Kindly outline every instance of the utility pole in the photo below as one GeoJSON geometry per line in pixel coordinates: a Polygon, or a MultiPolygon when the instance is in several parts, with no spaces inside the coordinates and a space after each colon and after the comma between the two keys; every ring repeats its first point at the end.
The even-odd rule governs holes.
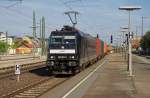
{"type": "Polygon", "coordinates": [[[35,11],[33,11],[33,20],[32,27],[31,26],[32,30],[33,43],[33,54],[35,57],[36,47],[34,42],[36,39],[36,27],[37,29],[36,24],[36,18],[35,11]]]}
{"type": "Polygon", "coordinates": [[[66,16],[67,14],[70,20],[73,25],[74,28],[77,23],[77,15],[80,13],[76,11],[67,11],[69,12],[65,12],[66,16]],[[74,20],[73,18],[74,16],[74,20]]]}
{"type": "Polygon", "coordinates": [[[36,15],[35,17],[35,11],[33,11],[33,27],[32,25],[33,31],[33,37],[35,40],[36,36],[36,17],[35,19],[36,15]]]}
{"type": "Polygon", "coordinates": [[[142,19],[142,25],[141,23],[142,27],[141,31],[142,35],[141,33],[142,38],[144,35],[144,19],[148,18],[143,16],[141,17],[142,19]]]}
{"type": "Polygon", "coordinates": [[[136,40],[138,37],[138,28],[140,28],[140,26],[136,26],[136,31],[135,29],[136,35],[136,40]]]}
{"type": "Polygon", "coordinates": [[[141,31],[142,35],[141,36],[143,37],[144,30],[143,25],[144,25],[143,20],[144,22],[144,17],[142,15],[142,29],[141,27],[142,33],[141,31]]]}
{"type": "Polygon", "coordinates": [[[42,51],[41,55],[43,56],[44,55],[46,50],[45,49],[45,17],[43,16],[40,23],[41,27],[40,26],[41,30],[40,28],[41,34],[40,32],[41,42],[41,50],[42,48],[41,52],[42,51]]]}
{"type": "MultiPolygon", "coordinates": [[[[6,30],[6,43],[8,46],[8,32],[6,30]]],[[[8,53],[8,48],[6,54],[7,56],[8,53]]]]}
{"type": "Polygon", "coordinates": [[[6,31],[6,42],[8,45],[8,31],[6,31]]]}
{"type": "Polygon", "coordinates": [[[42,19],[40,19],[40,47],[41,49],[40,52],[41,50],[40,54],[42,57],[42,19]]]}

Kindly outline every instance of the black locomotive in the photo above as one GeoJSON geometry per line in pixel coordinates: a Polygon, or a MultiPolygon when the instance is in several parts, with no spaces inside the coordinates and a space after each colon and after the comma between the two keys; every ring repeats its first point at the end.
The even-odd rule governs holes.
{"type": "MultiPolygon", "coordinates": [[[[63,26],[65,27],[60,30],[52,31],[50,36],[49,39],[49,43],[47,59],[47,66],[50,71],[50,72],[57,73],[64,73],[62,72],[69,73],[74,73],[79,71],[87,66],[91,63],[96,62],[100,57],[100,55],[96,55],[96,37],[93,37],[88,34],[86,34],[72,27],[68,26],[63,26]]],[[[103,55],[102,53],[101,56],[103,55]]]]}

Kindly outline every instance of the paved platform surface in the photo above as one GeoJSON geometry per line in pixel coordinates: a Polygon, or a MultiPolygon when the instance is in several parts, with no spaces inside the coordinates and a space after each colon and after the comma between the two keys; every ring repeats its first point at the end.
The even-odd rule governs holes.
{"type": "Polygon", "coordinates": [[[133,56],[133,61],[134,73],[135,77],[131,77],[127,76],[130,74],[125,70],[127,69],[127,65],[126,62],[120,54],[114,53],[116,54],[110,54],[108,58],[109,60],[108,64],[106,64],[101,72],[98,73],[100,73],[96,80],[93,83],[84,95],[83,98],[150,98],[150,64],[148,63],[144,60],[142,60],[142,58],[135,56],[133,56]]]}
{"type": "Polygon", "coordinates": [[[135,98],[150,98],[150,63],[149,59],[144,58],[139,56],[134,55],[133,58],[133,68],[135,69],[133,69],[135,77],[133,78],[134,80],[135,86],[137,90],[137,94],[136,94],[135,98]]]}
{"type": "Polygon", "coordinates": [[[0,55],[0,61],[10,60],[22,58],[35,57],[40,57],[38,55],[30,54],[15,54],[13,55],[0,55]]]}
{"type": "Polygon", "coordinates": [[[9,55],[7,56],[1,56],[0,63],[0,68],[8,67],[13,66],[17,65],[15,64],[21,64],[19,65],[32,63],[43,61],[47,60],[46,59],[46,57],[45,56],[41,57],[36,55],[37,56],[29,55],[9,55]]]}

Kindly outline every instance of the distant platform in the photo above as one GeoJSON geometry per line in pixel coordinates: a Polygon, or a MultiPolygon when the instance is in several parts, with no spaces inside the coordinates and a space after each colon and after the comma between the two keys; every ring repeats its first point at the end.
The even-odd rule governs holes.
{"type": "Polygon", "coordinates": [[[43,61],[47,60],[46,59],[46,57],[42,56],[44,57],[29,55],[8,55],[2,56],[1,54],[0,59],[0,68],[10,67],[11,66],[15,66],[17,64],[21,65],[26,64],[33,63],[43,61]]]}

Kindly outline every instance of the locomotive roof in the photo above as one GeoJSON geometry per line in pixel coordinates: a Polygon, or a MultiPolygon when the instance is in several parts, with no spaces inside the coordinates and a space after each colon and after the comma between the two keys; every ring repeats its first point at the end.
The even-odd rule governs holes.
{"type": "Polygon", "coordinates": [[[70,34],[76,34],[74,33],[81,35],[79,36],[86,37],[91,39],[95,39],[97,37],[94,37],[87,33],[85,33],[73,27],[69,26],[65,26],[60,30],[53,31],[50,33],[55,34],[60,34],[60,35],[65,33],[66,35],[68,32],[68,36],[70,32],[70,34]]]}

